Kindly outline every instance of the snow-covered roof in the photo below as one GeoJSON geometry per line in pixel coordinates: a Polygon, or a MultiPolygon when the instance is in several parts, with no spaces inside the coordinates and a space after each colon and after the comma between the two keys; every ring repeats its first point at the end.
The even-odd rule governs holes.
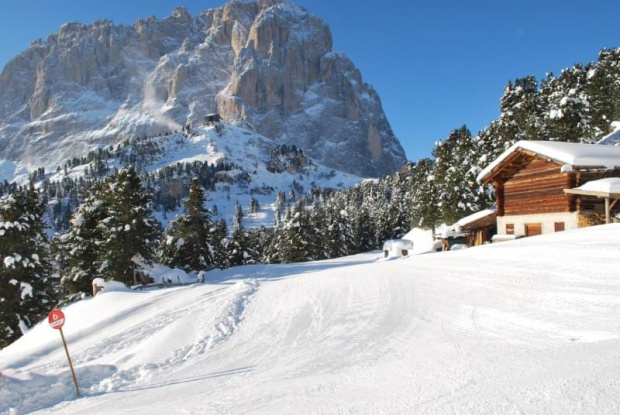
{"type": "Polygon", "coordinates": [[[492,221],[495,222],[496,207],[491,208],[480,211],[463,218],[451,225],[442,225],[438,227],[435,232],[435,236],[439,238],[456,238],[466,236],[472,229],[467,229],[468,225],[487,217],[493,216],[492,221]]]}
{"type": "Polygon", "coordinates": [[[620,147],[594,144],[575,143],[544,141],[518,141],[484,169],[480,173],[477,177],[477,182],[482,182],[498,169],[512,154],[518,151],[527,151],[534,153],[543,158],[547,158],[559,163],[570,166],[575,169],[584,168],[594,168],[613,169],[620,166],[620,147]]]}
{"type": "Polygon", "coordinates": [[[494,207],[492,208],[486,209],[472,214],[457,221],[456,224],[460,227],[466,227],[467,225],[477,221],[488,216],[494,215],[496,212],[496,208],[494,207]]]}
{"type": "Polygon", "coordinates": [[[613,177],[615,178],[607,178],[591,181],[573,189],[568,189],[564,191],[568,193],[605,197],[615,197],[620,196],[620,178],[613,177]]]}

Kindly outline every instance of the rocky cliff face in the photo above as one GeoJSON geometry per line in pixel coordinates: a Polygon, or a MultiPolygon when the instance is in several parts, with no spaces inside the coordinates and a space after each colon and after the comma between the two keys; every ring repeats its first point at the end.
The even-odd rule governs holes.
{"type": "Polygon", "coordinates": [[[384,114],[380,100],[373,88],[363,81],[360,73],[345,55],[332,52],[331,32],[324,22],[288,0],[259,0],[246,3],[234,1],[194,17],[181,7],[163,20],[151,18],[139,20],[132,26],[117,26],[104,19],[91,25],[68,23],[46,39],[33,42],[29,48],[7,64],[0,76],[0,158],[23,161],[29,167],[52,167],[99,144],[111,144],[132,136],[152,135],[202,123],[206,114],[218,111],[227,122],[241,121],[249,123],[260,133],[282,144],[295,144],[317,161],[333,168],[363,176],[377,176],[392,172],[405,163],[405,155],[384,114]]]}

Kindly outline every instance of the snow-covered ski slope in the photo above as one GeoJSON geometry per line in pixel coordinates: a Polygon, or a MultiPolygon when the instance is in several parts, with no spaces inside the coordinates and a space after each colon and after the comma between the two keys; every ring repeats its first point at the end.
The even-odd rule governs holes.
{"type": "Polygon", "coordinates": [[[210,273],[209,284],[141,293],[110,292],[66,308],[65,332],[84,396],[76,398],[58,333],[44,322],[16,343],[0,352],[0,413],[107,414],[583,414],[620,414],[620,223],[457,251],[422,254],[395,260],[382,260],[377,252],[329,261],[277,266],[248,266],[210,273]]]}

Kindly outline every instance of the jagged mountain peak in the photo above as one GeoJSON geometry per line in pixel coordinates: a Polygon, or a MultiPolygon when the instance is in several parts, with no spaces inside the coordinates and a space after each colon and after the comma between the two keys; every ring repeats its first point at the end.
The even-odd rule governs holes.
{"type": "Polygon", "coordinates": [[[44,41],[37,41],[6,65],[0,76],[0,158],[21,162],[30,168],[55,166],[96,146],[116,143],[133,136],[153,135],[161,131],[180,130],[184,125],[201,123],[207,113],[219,112],[226,121],[243,120],[253,125],[258,132],[280,144],[296,145],[316,160],[330,167],[362,176],[378,176],[394,171],[405,163],[405,155],[383,112],[378,95],[363,79],[355,65],[343,54],[332,52],[332,35],[326,23],[290,0],[259,0],[246,2],[233,1],[193,16],[183,7],[174,9],[168,17],[138,19],[134,25],[114,25],[110,20],[99,20],[93,24],[67,23],[44,41]]]}

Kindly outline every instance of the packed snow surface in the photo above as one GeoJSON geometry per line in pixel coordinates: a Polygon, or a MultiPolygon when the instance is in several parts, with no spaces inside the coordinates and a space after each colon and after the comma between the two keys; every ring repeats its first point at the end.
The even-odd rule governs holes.
{"type": "Polygon", "coordinates": [[[248,266],[207,273],[207,283],[145,292],[111,292],[65,307],[65,333],[83,396],[76,398],[58,332],[44,322],[0,353],[0,414],[10,414],[288,414],[620,414],[620,223],[527,238],[453,252],[427,253],[381,262],[379,252],[326,261],[276,266],[248,266]]]}

